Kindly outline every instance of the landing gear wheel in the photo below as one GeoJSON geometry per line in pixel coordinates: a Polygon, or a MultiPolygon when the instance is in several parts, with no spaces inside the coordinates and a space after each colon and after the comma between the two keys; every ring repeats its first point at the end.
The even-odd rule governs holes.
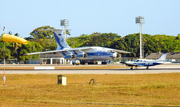
{"type": "Polygon", "coordinates": [[[149,67],[148,65],[146,69],[149,69],[149,67]]]}
{"type": "Polygon", "coordinates": [[[133,67],[129,68],[132,70],[133,70],[133,67]]]}
{"type": "Polygon", "coordinates": [[[102,65],[106,65],[108,63],[106,62],[102,62],[102,65]]]}
{"type": "Polygon", "coordinates": [[[138,69],[136,65],[135,68],[136,69],[138,69]]]}
{"type": "Polygon", "coordinates": [[[80,64],[85,65],[85,62],[80,62],[80,64]]]}

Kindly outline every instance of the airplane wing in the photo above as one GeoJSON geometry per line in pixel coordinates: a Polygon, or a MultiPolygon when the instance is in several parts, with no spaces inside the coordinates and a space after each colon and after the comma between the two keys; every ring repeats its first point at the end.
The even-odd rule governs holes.
{"type": "Polygon", "coordinates": [[[133,63],[121,62],[119,62],[128,66],[140,66],[138,65],[133,63]]]}
{"type": "Polygon", "coordinates": [[[112,49],[115,51],[121,53],[131,53],[131,52],[120,50],[112,49]]]}
{"type": "Polygon", "coordinates": [[[123,53],[132,53],[127,51],[121,50],[120,50],[109,48],[105,48],[108,49],[116,51],[114,52],[123,53]]]}
{"type": "Polygon", "coordinates": [[[23,55],[28,55],[41,54],[49,53],[60,52],[64,52],[71,51],[69,52],[78,50],[82,51],[92,49],[91,47],[82,47],[80,48],[66,48],[68,49],[64,48],[63,50],[55,50],[49,51],[39,52],[27,53],[23,55]]]}
{"type": "MultiPolygon", "coordinates": [[[[74,51],[78,51],[76,50],[83,51],[92,49],[94,48],[88,47],[82,47],[78,48],[65,48],[62,50],[55,50],[49,51],[39,52],[27,53],[23,55],[28,55],[41,54],[49,53],[60,52],[65,52],[70,51],[68,52],[74,51]]],[[[131,53],[126,51],[120,50],[119,50],[108,48],[110,49],[120,53],[131,53]]]]}

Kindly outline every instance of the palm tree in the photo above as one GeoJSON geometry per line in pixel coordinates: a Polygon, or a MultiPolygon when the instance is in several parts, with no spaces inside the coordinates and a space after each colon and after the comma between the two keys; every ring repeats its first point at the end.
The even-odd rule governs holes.
{"type": "MultiPolygon", "coordinates": [[[[19,63],[19,55],[17,50],[22,46],[22,44],[17,42],[13,42],[13,47],[17,57],[19,63]]],[[[14,35],[19,37],[19,35],[20,34],[16,33],[14,35]]]]}

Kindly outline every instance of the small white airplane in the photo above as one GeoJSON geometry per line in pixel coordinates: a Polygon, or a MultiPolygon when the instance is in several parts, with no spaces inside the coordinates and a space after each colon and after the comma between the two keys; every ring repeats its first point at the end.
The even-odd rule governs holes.
{"type": "Polygon", "coordinates": [[[166,57],[167,54],[165,53],[164,52],[158,60],[154,60],[142,59],[138,59],[134,61],[130,61],[122,62],[120,62],[127,65],[125,66],[130,66],[131,68],[130,69],[132,70],[134,65],[135,67],[140,66],[146,66],[146,69],[149,69],[149,66],[153,66],[158,65],[165,63],[166,57]]]}
{"type": "MultiPolygon", "coordinates": [[[[97,61],[102,61],[102,64],[106,64],[107,62],[105,61],[110,60],[112,60],[119,57],[119,54],[117,53],[130,53],[130,52],[108,48],[96,46],[92,47],[86,47],[72,48],[69,46],[64,38],[61,34],[63,30],[64,29],[47,29],[53,31],[55,38],[55,39],[57,43],[57,49],[55,50],[42,52],[38,52],[23,54],[25,55],[42,54],[46,53],[50,53],[57,52],[63,55],[65,59],[72,60],[79,60],[81,65],[86,63],[91,64],[97,64],[97,61]]],[[[41,31],[43,31],[42,29],[41,31]]]]}

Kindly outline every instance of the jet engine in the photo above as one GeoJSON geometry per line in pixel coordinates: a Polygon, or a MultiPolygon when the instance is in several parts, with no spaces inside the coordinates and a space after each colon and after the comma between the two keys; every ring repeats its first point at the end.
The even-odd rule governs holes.
{"type": "Polygon", "coordinates": [[[122,56],[116,52],[113,54],[113,58],[120,58],[122,56]]]}
{"type": "Polygon", "coordinates": [[[76,55],[72,54],[70,55],[65,55],[64,58],[67,59],[72,60],[70,59],[75,59],[76,57],[76,55]]]}
{"type": "Polygon", "coordinates": [[[116,58],[120,58],[121,56],[122,55],[117,53],[116,58]]]}
{"type": "Polygon", "coordinates": [[[87,58],[88,55],[86,54],[79,54],[75,56],[77,57],[76,58],[82,59],[87,58]]]}

